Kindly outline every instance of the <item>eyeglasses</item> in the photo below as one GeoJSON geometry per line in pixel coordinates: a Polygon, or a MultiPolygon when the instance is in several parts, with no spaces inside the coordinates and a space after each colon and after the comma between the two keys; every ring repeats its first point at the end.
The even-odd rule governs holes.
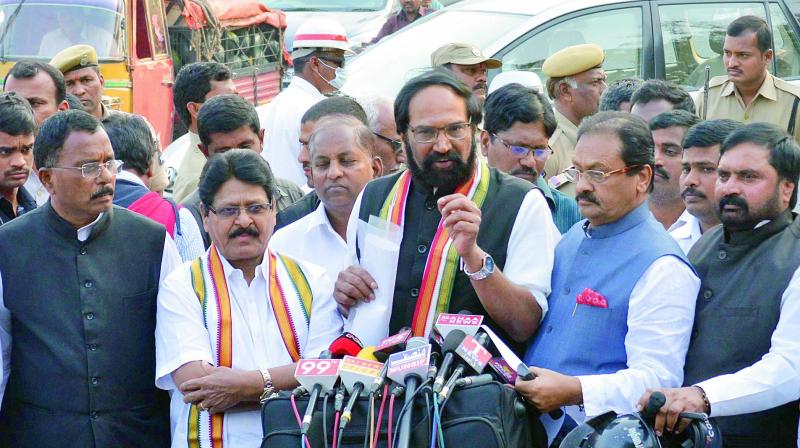
{"type": "Polygon", "coordinates": [[[438,139],[440,131],[444,131],[445,136],[450,140],[462,140],[468,135],[470,127],[469,123],[460,122],[462,123],[453,123],[441,128],[426,126],[418,126],[410,129],[414,140],[414,141],[419,144],[433,143],[438,139]]]}
{"type": "Polygon", "coordinates": [[[264,203],[262,204],[255,204],[244,207],[238,206],[221,207],[217,209],[209,205],[205,207],[211,212],[217,215],[221,218],[226,218],[226,219],[238,217],[243,209],[248,216],[253,217],[262,215],[268,211],[273,209],[274,205],[271,203],[264,203]]]}
{"type": "Polygon", "coordinates": [[[323,64],[329,68],[333,69],[338,68],[344,68],[345,64],[345,60],[344,58],[338,59],[340,58],[322,57],[318,57],[318,58],[323,64]],[[324,62],[325,61],[326,61],[334,65],[333,67],[332,67],[324,62]]]}
{"type": "Polygon", "coordinates": [[[611,176],[615,174],[621,174],[630,172],[641,167],[641,165],[634,165],[606,172],[598,170],[590,170],[582,171],[575,168],[569,168],[564,171],[572,182],[578,182],[581,176],[586,176],[589,182],[595,184],[599,184],[603,183],[611,176]]]}
{"type": "Polygon", "coordinates": [[[394,140],[379,133],[375,132],[373,132],[374,135],[380,139],[387,142],[388,143],[393,147],[394,152],[398,152],[403,149],[402,148],[402,142],[398,140],[394,140]]]}
{"type": "Polygon", "coordinates": [[[490,134],[493,139],[497,139],[503,145],[514,155],[520,157],[527,157],[528,154],[533,153],[534,158],[541,159],[551,155],[555,152],[550,147],[538,148],[530,148],[526,146],[508,144],[501,138],[495,134],[490,134]]]}
{"type": "Polygon", "coordinates": [[[83,178],[96,178],[100,176],[102,167],[115,174],[119,172],[119,170],[123,164],[123,161],[119,160],[109,160],[105,162],[92,162],[86,163],[78,167],[49,167],[49,169],[79,170],[83,178]]]}

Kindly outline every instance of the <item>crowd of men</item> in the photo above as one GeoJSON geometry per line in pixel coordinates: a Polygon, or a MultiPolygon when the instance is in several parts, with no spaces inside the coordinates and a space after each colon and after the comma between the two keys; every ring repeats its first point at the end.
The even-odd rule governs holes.
{"type": "MultiPolygon", "coordinates": [[[[360,263],[366,243],[358,224],[375,216],[400,227],[389,334],[409,326],[416,335],[428,335],[439,312],[466,310],[478,315],[530,365],[537,378],[516,381],[519,394],[540,412],[567,409],[560,437],[581,422],[607,411],[633,413],[658,389],[668,398],[655,421],[658,433],[684,430],[680,412],[703,412],[713,417],[729,447],[797,447],[800,384],[800,221],[795,219],[800,160],[796,111],[800,89],[770,74],[772,37],[765,20],[747,15],[730,23],[723,48],[727,76],[711,79],[706,99],[696,102],[681,88],[666,81],[625,79],[606,85],[603,48],[591,44],[568,47],[544,61],[545,85],[529,73],[503,73],[487,85],[487,70],[503,66],[468,43],[449,43],[431,54],[431,70],[408,81],[395,98],[350,98],[340,93],[348,48],[342,27],[322,18],[299,28],[293,52],[295,75],[288,87],[266,106],[255,107],[237,95],[227,66],[209,61],[183,66],[174,84],[174,104],[188,132],[163,152],[184,151],[174,185],[169,187],[157,138],[145,118],[109,109],[102,101],[103,83],[94,49],[84,44],[66,48],[47,63],[21,60],[8,72],[0,103],[0,360],[0,447],[79,446],[261,446],[260,400],[297,386],[293,363],[322,351],[349,326],[351,311],[374,298],[381,285],[360,263]]],[[[394,21],[415,15],[406,7],[394,21]]]]}

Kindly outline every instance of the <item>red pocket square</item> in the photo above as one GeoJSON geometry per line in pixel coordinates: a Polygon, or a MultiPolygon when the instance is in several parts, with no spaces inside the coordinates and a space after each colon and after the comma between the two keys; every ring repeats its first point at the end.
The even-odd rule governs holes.
{"type": "Polygon", "coordinates": [[[595,307],[604,308],[608,308],[608,303],[606,298],[601,294],[589,288],[585,288],[576,298],[576,304],[582,304],[595,307]]]}

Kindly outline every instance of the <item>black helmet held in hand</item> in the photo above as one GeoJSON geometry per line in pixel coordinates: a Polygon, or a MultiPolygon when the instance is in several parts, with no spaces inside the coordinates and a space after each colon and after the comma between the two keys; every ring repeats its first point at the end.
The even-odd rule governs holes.
{"type": "Polygon", "coordinates": [[[655,392],[651,396],[647,406],[641,413],[618,415],[611,411],[588,420],[571,431],[560,444],[560,448],[722,448],[722,439],[719,430],[704,413],[682,413],[680,417],[692,420],[690,424],[681,434],[666,434],[660,438],[656,436],[653,426],[654,416],[665,402],[663,393],[655,392]]]}

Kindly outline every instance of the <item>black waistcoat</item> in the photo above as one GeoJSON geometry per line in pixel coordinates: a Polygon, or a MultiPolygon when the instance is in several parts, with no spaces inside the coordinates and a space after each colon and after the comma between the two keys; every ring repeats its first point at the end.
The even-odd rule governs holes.
{"type": "Polygon", "coordinates": [[[142,216],[115,206],[95,224],[87,241],[79,242],[75,228],[57,215],[49,203],[0,228],[0,269],[3,286],[3,301],[12,318],[12,342],[9,379],[0,416],[0,445],[18,448],[61,446],[82,447],[169,446],[169,406],[167,393],[155,388],[155,340],[156,301],[165,237],[164,227],[142,216]]]}
{"type": "MultiPolygon", "coordinates": [[[[436,203],[438,196],[434,196],[429,189],[412,178],[405,213],[405,220],[396,276],[394,299],[389,333],[393,334],[403,327],[411,325],[431,242],[435,235],[441,216],[436,203]]],[[[497,267],[502,270],[506,261],[509,239],[519,209],[526,194],[533,188],[532,184],[490,168],[490,178],[487,195],[481,208],[482,218],[477,241],[478,246],[493,257],[497,267]]],[[[524,353],[524,344],[517,344],[488,316],[467,276],[459,269],[456,275],[448,311],[455,313],[464,310],[487,316],[484,321],[519,354],[524,353]]],[[[370,182],[365,188],[360,209],[360,219],[368,221],[370,215],[379,216],[381,209],[400,173],[370,182]]]]}
{"type": "MultiPolygon", "coordinates": [[[[715,227],[694,246],[689,255],[701,281],[696,307],[694,326],[685,364],[685,385],[691,385],[713,377],[736,372],[759,361],[770,350],[771,338],[779,320],[781,298],[793,274],[800,264],[800,220],[792,221],[791,213],[787,211],[773,221],[753,231],[726,234],[722,226],[715,227]]],[[[798,416],[798,401],[759,413],[717,418],[726,447],[796,447],[798,416]]]]}

